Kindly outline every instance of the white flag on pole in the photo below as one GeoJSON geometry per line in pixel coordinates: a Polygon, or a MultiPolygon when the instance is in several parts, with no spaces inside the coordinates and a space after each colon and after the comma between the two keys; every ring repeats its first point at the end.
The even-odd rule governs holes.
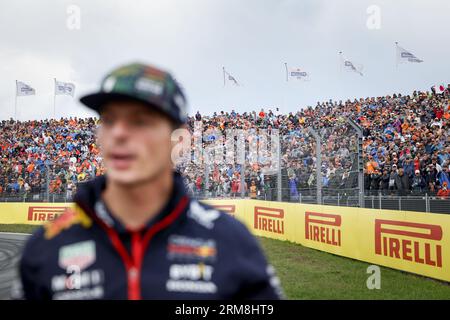
{"type": "Polygon", "coordinates": [[[356,64],[353,62],[344,57],[344,56],[341,52],[341,62],[344,69],[344,70],[354,72],[360,74],[362,77],[363,75],[362,71],[363,69],[363,65],[359,64],[356,64]]]}
{"type": "Polygon", "coordinates": [[[401,47],[397,45],[397,63],[409,62],[414,63],[420,63],[424,61],[420,59],[415,56],[415,55],[401,47]]]}
{"type": "MultiPolygon", "coordinates": [[[[235,77],[234,77],[225,70],[225,68],[223,68],[224,76],[224,80],[228,80],[229,81],[236,86],[240,86],[239,82],[237,81],[235,77]]],[[[226,82],[227,81],[224,81],[224,86],[226,82]]]]}
{"type": "Polygon", "coordinates": [[[73,83],[65,82],[63,82],[55,80],[55,95],[69,95],[73,97],[74,96],[75,86],[73,83]]]}
{"type": "Polygon", "coordinates": [[[35,89],[25,83],[20,81],[16,81],[16,96],[24,96],[35,95],[35,89]]]}
{"type": "Polygon", "coordinates": [[[300,80],[305,80],[303,81],[309,80],[309,74],[301,69],[302,68],[289,68],[289,72],[288,73],[289,79],[300,80]]]}

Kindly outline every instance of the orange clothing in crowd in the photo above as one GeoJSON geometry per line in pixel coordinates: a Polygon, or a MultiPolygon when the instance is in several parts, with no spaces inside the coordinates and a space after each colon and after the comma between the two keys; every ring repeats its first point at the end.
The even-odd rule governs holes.
{"type": "Polygon", "coordinates": [[[409,127],[409,124],[406,122],[405,122],[401,125],[402,131],[403,133],[407,131],[409,127]]]}
{"type": "Polygon", "coordinates": [[[374,161],[368,161],[366,165],[367,167],[367,172],[370,174],[372,174],[375,170],[376,169],[378,168],[378,164],[374,161]]]}
{"type": "Polygon", "coordinates": [[[445,112],[447,113],[444,113],[443,117],[447,120],[449,120],[450,118],[450,112],[445,112]]]}
{"type": "Polygon", "coordinates": [[[448,189],[441,189],[437,192],[437,196],[448,198],[450,195],[450,190],[448,189]]]}
{"type": "Polygon", "coordinates": [[[27,167],[27,169],[26,169],[28,173],[29,173],[33,172],[35,167],[34,163],[30,163],[27,167]]]}

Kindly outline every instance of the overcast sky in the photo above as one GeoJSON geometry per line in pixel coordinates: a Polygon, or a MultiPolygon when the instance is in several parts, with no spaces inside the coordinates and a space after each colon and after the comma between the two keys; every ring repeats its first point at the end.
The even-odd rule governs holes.
{"type": "Polygon", "coordinates": [[[95,115],[78,102],[79,97],[96,89],[103,75],[118,65],[134,61],[148,62],[170,70],[185,88],[191,114],[199,110],[203,115],[222,110],[250,111],[278,106],[284,112],[294,111],[319,101],[383,95],[395,93],[411,93],[414,89],[427,90],[433,84],[450,83],[450,44],[449,40],[450,0],[370,0],[160,0],[144,1],[114,0],[93,1],[9,0],[0,3],[0,120],[14,116],[15,92],[15,80],[23,81],[36,89],[37,95],[17,98],[18,119],[45,119],[53,116],[53,79],[76,83],[76,97],[56,96],[56,116],[84,116],[95,115]],[[425,62],[401,64],[396,69],[395,56],[395,41],[425,62]],[[284,62],[293,67],[299,67],[310,74],[310,82],[286,82],[284,62]],[[338,51],[343,52],[349,60],[364,66],[364,76],[340,71],[338,51]],[[223,86],[223,66],[243,85],[239,87],[223,86]],[[366,21],[376,18],[376,13],[366,11],[372,4],[380,9],[379,29],[369,29],[366,21]],[[71,29],[66,25],[75,21],[73,13],[67,11],[71,4],[80,8],[80,29],[71,29]]]}

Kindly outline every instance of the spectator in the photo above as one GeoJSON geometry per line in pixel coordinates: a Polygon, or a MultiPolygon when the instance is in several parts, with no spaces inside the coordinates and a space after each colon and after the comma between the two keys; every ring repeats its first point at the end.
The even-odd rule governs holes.
{"type": "Polygon", "coordinates": [[[390,175],[389,175],[387,170],[386,169],[382,171],[384,172],[380,178],[380,189],[383,195],[387,195],[389,188],[390,175]]]}
{"type": "Polygon", "coordinates": [[[390,194],[394,193],[391,191],[396,190],[396,186],[397,172],[397,166],[393,164],[389,178],[389,186],[390,194]]]}
{"type": "Polygon", "coordinates": [[[377,194],[380,187],[381,176],[379,171],[378,170],[374,170],[372,174],[370,176],[370,188],[372,196],[377,194]]]}
{"type": "Polygon", "coordinates": [[[431,164],[426,168],[426,173],[425,180],[427,184],[427,191],[431,193],[429,194],[433,194],[437,192],[438,181],[437,178],[437,171],[435,167],[431,164]]]}
{"type": "Polygon", "coordinates": [[[413,193],[417,194],[421,194],[424,192],[426,185],[425,179],[423,177],[420,172],[420,170],[415,170],[415,174],[412,180],[411,186],[413,193]]]}
{"type": "Polygon", "coordinates": [[[437,196],[442,198],[443,199],[448,199],[448,198],[450,195],[450,190],[448,188],[448,184],[449,183],[445,182],[442,184],[442,188],[438,191],[437,196]]]}
{"type": "Polygon", "coordinates": [[[299,201],[299,195],[297,187],[298,180],[295,174],[294,174],[290,177],[289,182],[290,201],[297,202],[299,201]]]}
{"type": "Polygon", "coordinates": [[[238,183],[235,178],[232,179],[231,188],[231,193],[233,198],[235,198],[237,196],[238,192],[238,183]]]}
{"type": "Polygon", "coordinates": [[[257,197],[257,189],[256,184],[254,180],[251,181],[250,192],[250,198],[252,199],[256,199],[257,197]]]}
{"type": "Polygon", "coordinates": [[[404,175],[404,170],[405,169],[401,168],[398,171],[398,173],[395,178],[395,187],[398,192],[398,195],[403,196],[407,194],[410,189],[410,181],[409,177],[405,174],[404,175]]]}

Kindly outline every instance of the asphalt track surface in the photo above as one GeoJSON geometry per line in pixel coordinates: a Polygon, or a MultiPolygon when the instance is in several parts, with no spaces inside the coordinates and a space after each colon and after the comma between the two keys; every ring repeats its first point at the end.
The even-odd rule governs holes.
{"type": "Polygon", "coordinates": [[[22,250],[27,238],[30,235],[24,234],[4,233],[0,232],[0,300],[6,300],[10,299],[11,288],[13,280],[17,275],[17,265],[19,261],[22,250]]]}

